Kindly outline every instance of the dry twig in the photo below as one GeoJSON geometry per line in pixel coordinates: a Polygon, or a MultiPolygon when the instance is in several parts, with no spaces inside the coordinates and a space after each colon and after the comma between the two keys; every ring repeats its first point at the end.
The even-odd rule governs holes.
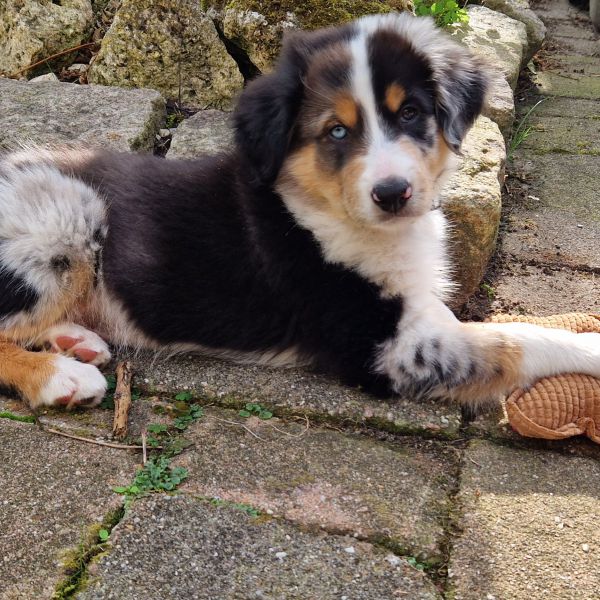
{"type": "Polygon", "coordinates": [[[117,365],[116,372],[116,386],[114,396],[114,402],[115,408],[113,424],[113,437],[120,440],[126,437],[128,430],[128,417],[131,404],[131,383],[132,373],[130,361],[123,361],[117,365]]]}
{"type": "Polygon", "coordinates": [[[45,432],[61,436],[67,438],[110,448],[121,449],[134,449],[136,450],[144,448],[138,445],[129,445],[102,441],[75,435],[49,428],[40,425],[40,428],[45,432]]]}
{"type": "Polygon", "coordinates": [[[240,426],[253,436],[258,439],[262,441],[266,442],[267,440],[261,437],[254,432],[244,424],[239,422],[233,421],[228,420],[216,417],[213,417],[218,421],[223,422],[227,424],[240,426]]]}
{"type": "Polygon", "coordinates": [[[61,56],[77,50],[96,45],[99,43],[97,42],[89,42],[87,43],[81,44],[61,51],[29,65],[10,75],[11,78],[17,77],[19,75],[32,69],[45,63],[50,60],[52,60],[61,56]]]}

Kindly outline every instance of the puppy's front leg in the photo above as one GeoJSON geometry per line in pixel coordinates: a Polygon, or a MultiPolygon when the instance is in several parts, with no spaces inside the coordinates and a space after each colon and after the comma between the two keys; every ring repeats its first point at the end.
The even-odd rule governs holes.
{"type": "Polygon", "coordinates": [[[474,406],[496,400],[519,387],[527,387],[540,378],[570,372],[577,372],[600,377],[600,334],[589,333],[579,334],[521,323],[461,323],[439,300],[430,300],[418,306],[407,303],[395,337],[381,346],[377,362],[378,372],[387,374],[392,380],[394,389],[399,393],[454,398],[463,404],[474,406]]]}

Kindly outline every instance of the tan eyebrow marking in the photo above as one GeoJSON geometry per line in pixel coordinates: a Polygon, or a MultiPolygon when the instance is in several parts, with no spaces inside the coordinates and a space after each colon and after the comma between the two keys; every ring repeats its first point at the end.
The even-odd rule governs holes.
{"type": "Polygon", "coordinates": [[[358,121],[358,106],[354,99],[349,94],[344,94],[337,97],[334,103],[334,107],[336,115],[342,122],[342,124],[348,127],[354,127],[358,121]]]}
{"type": "Polygon", "coordinates": [[[385,98],[385,104],[389,110],[393,113],[397,112],[404,101],[406,97],[406,93],[403,87],[397,83],[393,83],[387,87],[385,98]]]}

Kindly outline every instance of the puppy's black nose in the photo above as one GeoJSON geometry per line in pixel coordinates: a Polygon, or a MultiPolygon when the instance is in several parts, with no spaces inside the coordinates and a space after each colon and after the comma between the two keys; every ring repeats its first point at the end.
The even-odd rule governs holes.
{"type": "Polygon", "coordinates": [[[412,187],[404,178],[389,178],[377,184],[373,189],[371,193],[372,198],[376,205],[384,211],[396,214],[403,208],[412,195],[412,187]]]}

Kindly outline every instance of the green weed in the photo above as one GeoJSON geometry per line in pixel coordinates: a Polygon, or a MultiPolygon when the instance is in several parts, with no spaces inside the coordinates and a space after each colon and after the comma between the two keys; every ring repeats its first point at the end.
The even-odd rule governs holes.
{"type": "Polygon", "coordinates": [[[273,413],[266,409],[262,405],[255,403],[246,403],[245,408],[239,411],[239,416],[247,418],[251,416],[256,416],[261,419],[267,420],[273,417],[273,413]]]}
{"type": "Polygon", "coordinates": [[[133,481],[129,486],[120,486],[113,488],[113,492],[125,495],[125,506],[128,507],[132,501],[153,492],[167,492],[174,491],[188,476],[188,470],[182,467],[171,467],[171,458],[163,455],[150,459],[142,468],[137,471],[133,481]]]}
{"type": "Polygon", "coordinates": [[[490,301],[494,299],[496,295],[496,291],[494,287],[486,283],[481,283],[480,286],[481,291],[485,293],[487,297],[490,301]]]}
{"type": "Polygon", "coordinates": [[[454,0],[439,0],[432,2],[429,0],[414,0],[415,15],[420,16],[429,16],[433,17],[437,26],[444,27],[456,23],[466,23],[470,20],[467,11],[454,0]]]}
{"type": "Polygon", "coordinates": [[[533,105],[520,121],[511,138],[508,151],[508,159],[512,160],[515,152],[526,139],[528,138],[532,131],[532,126],[525,126],[529,117],[533,112],[546,98],[543,98],[533,105]]]}
{"type": "Polygon", "coordinates": [[[0,418],[3,418],[20,422],[31,423],[36,423],[36,417],[29,415],[18,415],[9,411],[0,411],[0,418]]]}
{"type": "Polygon", "coordinates": [[[218,507],[223,506],[230,507],[239,510],[243,512],[249,516],[255,518],[260,516],[261,512],[256,508],[246,504],[233,502],[219,499],[220,498],[214,498],[210,500],[211,504],[218,507]]]}

